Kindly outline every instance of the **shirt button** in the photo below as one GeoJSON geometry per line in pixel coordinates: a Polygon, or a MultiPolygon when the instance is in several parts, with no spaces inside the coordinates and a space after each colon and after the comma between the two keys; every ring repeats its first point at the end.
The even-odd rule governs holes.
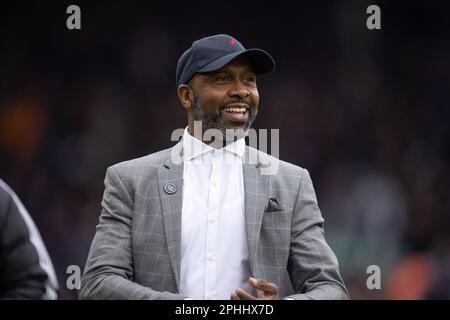
{"type": "Polygon", "coordinates": [[[205,298],[208,300],[212,300],[212,296],[210,295],[209,295],[205,298]]]}
{"type": "Polygon", "coordinates": [[[210,261],[214,261],[214,257],[213,256],[209,256],[208,259],[210,261]]]}

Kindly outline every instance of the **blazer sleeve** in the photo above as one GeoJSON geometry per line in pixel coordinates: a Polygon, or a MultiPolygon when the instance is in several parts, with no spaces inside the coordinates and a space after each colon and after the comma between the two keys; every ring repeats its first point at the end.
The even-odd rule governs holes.
{"type": "Polygon", "coordinates": [[[185,299],[180,295],[168,292],[159,292],[143,286],[132,281],[133,277],[132,247],[131,242],[132,232],[133,198],[113,166],[107,169],[105,181],[105,189],[102,204],[102,210],[83,274],[81,280],[81,287],[79,291],[79,299],[131,299],[135,300],[148,299],[156,300],[161,299],[185,299]]]}
{"type": "Polygon", "coordinates": [[[314,188],[309,173],[306,169],[301,169],[303,172],[296,202],[293,212],[292,223],[291,245],[288,263],[288,269],[292,284],[296,294],[286,297],[292,299],[349,299],[349,296],[339,272],[339,268],[337,258],[326,242],[324,235],[324,221],[318,205],[314,188]]]}

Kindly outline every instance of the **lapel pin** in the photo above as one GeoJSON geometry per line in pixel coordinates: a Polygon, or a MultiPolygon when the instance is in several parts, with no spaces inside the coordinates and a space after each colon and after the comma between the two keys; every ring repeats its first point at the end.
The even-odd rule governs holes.
{"type": "Polygon", "coordinates": [[[164,190],[167,194],[171,195],[169,194],[174,194],[177,190],[177,189],[176,185],[172,183],[169,183],[164,186],[164,190]]]}

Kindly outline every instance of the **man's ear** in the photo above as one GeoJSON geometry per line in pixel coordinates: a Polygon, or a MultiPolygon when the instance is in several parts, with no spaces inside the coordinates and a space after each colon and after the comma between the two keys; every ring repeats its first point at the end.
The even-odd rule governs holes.
{"type": "Polygon", "coordinates": [[[191,109],[193,104],[193,92],[191,88],[188,85],[184,84],[180,84],[178,88],[178,96],[181,103],[185,109],[191,109]]]}

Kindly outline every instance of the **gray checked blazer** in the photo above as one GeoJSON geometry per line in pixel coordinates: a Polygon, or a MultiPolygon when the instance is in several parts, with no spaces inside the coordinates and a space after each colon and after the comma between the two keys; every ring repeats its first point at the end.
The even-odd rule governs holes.
{"type": "MultiPolygon", "coordinates": [[[[81,281],[79,299],[185,299],[179,293],[180,271],[181,224],[183,173],[183,163],[173,161],[174,150],[182,150],[182,140],[176,146],[141,158],[120,163],[108,168],[105,180],[105,190],[102,202],[102,210],[81,281]]],[[[245,219],[251,272],[254,277],[263,279],[278,284],[280,298],[307,299],[348,299],[348,293],[340,276],[337,258],[324,239],[323,220],[309,173],[303,168],[279,160],[255,149],[246,146],[243,168],[245,199],[245,219]],[[277,174],[263,175],[261,169],[275,161],[280,161],[277,174]]]]}

